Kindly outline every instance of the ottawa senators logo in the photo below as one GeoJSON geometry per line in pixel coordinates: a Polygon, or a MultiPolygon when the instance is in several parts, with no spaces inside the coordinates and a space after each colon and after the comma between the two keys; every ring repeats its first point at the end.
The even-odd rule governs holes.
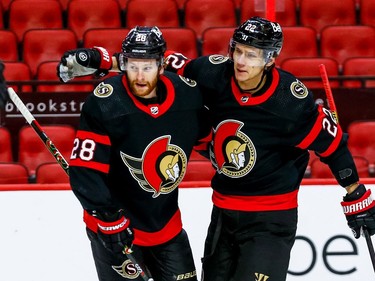
{"type": "Polygon", "coordinates": [[[112,266],[112,267],[118,274],[127,279],[135,279],[139,276],[142,271],[138,264],[136,264],[132,263],[130,259],[126,259],[120,266],[112,266]]]}
{"type": "Polygon", "coordinates": [[[162,194],[166,194],[172,192],[179,184],[182,180],[185,174],[187,165],[187,157],[183,150],[178,146],[170,144],[171,136],[164,136],[156,139],[147,146],[141,158],[133,157],[122,152],[120,152],[122,160],[129,169],[134,179],[137,180],[142,189],[148,192],[152,192],[154,198],[162,194]]]}
{"type": "Polygon", "coordinates": [[[223,173],[229,177],[236,178],[242,177],[249,173],[254,167],[256,160],[256,150],[252,142],[249,137],[240,131],[243,126],[242,122],[235,120],[225,120],[218,125],[214,131],[213,144],[213,150],[210,154],[211,159],[219,173],[223,173]]]}
{"type": "Polygon", "coordinates": [[[297,80],[290,85],[290,88],[291,92],[295,97],[299,99],[303,99],[307,97],[308,95],[308,91],[306,87],[302,82],[297,79],[297,80]]]}
{"type": "Polygon", "coordinates": [[[101,82],[94,90],[94,95],[100,98],[105,98],[109,96],[113,93],[113,89],[112,85],[101,82]]]}
{"type": "Polygon", "coordinates": [[[219,55],[210,55],[209,58],[210,63],[215,64],[220,64],[225,62],[230,58],[225,56],[219,55]]]}

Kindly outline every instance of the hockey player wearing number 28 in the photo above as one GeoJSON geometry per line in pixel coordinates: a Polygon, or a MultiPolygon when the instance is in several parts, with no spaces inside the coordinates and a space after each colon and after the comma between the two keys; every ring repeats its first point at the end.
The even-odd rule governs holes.
{"type": "MultiPolygon", "coordinates": [[[[162,65],[166,43],[158,27],[136,27],[129,32],[122,44],[121,60],[126,69],[124,74],[106,79],[98,85],[84,103],[70,161],[70,181],[72,189],[84,208],[84,217],[98,276],[100,281],[143,280],[134,263],[123,254],[131,249],[138,264],[156,281],[188,280],[197,281],[194,261],[186,232],[182,227],[181,216],[178,204],[178,186],[185,173],[189,156],[193,147],[197,143],[201,129],[204,109],[201,95],[195,82],[173,73],[164,72],[162,65]]],[[[82,61],[89,59],[84,52],[67,53],[64,59],[64,67],[76,59],[82,61]]]]}
{"type": "MultiPolygon", "coordinates": [[[[293,75],[275,67],[275,61],[282,48],[283,40],[282,28],[278,23],[257,17],[253,17],[243,23],[236,29],[230,42],[228,56],[212,55],[190,60],[181,54],[170,51],[166,52],[166,68],[196,81],[202,90],[205,105],[209,108],[214,134],[210,149],[210,157],[217,170],[212,180],[213,196],[213,207],[210,224],[205,243],[202,272],[202,281],[242,281],[246,280],[269,281],[285,281],[289,264],[291,250],[295,240],[297,225],[297,195],[309,158],[308,150],[315,151],[323,162],[329,166],[339,184],[347,190],[342,203],[347,222],[356,239],[360,237],[361,228],[366,227],[371,236],[375,233],[375,203],[371,196],[371,192],[360,182],[355,164],[347,146],[347,135],[333,119],[329,110],[320,105],[315,104],[313,94],[293,75]]],[[[100,60],[93,60],[90,66],[103,72],[100,57],[92,55],[100,60]]],[[[79,76],[79,73],[69,73],[70,77],[79,76]]],[[[111,58],[116,62],[116,55],[111,58]]],[[[96,50],[90,49],[94,55],[96,50]]]]}

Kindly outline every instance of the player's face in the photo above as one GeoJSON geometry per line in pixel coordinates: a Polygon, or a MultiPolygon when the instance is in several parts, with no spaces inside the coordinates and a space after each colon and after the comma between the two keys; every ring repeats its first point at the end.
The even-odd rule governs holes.
{"type": "Polygon", "coordinates": [[[260,80],[262,76],[266,62],[264,61],[263,52],[262,50],[257,48],[237,43],[234,50],[233,54],[234,66],[235,77],[239,85],[243,89],[250,89],[256,87],[260,80]]]}
{"type": "Polygon", "coordinates": [[[160,71],[156,59],[139,59],[129,58],[126,65],[127,77],[130,88],[133,94],[140,97],[147,98],[156,97],[156,85],[159,77],[160,71]]]}

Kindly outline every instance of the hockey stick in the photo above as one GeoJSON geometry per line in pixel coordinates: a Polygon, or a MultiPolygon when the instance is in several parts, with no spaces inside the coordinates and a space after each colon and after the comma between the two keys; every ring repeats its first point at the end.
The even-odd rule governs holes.
{"type": "MultiPolygon", "coordinates": [[[[8,87],[8,92],[9,96],[12,101],[16,106],[28,123],[34,130],[43,142],[52,155],[60,165],[66,173],[69,176],[69,165],[63,156],[58,150],[50,139],[43,130],[40,125],[22,101],[12,87],[8,87]]],[[[127,248],[124,253],[127,257],[136,267],[138,271],[142,278],[146,281],[154,281],[153,278],[148,277],[144,270],[140,266],[136,261],[134,257],[131,253],[131,250],[127,248]]]]}
{"type": "Polygon", "coordinates": [[[338,123],[339,120],[338,119],[337,110],[334,101],[332,92],[328,78],[328,77],[324,63],[319,65],[320,71],[320,72],[324,88],[328,102],[329,107],[334,118],[337,123],[338,123]]]}
{"type": "Polygon", "coordinates": [[[362,227],[362,235],[365,237],[367,244],[370,255],[370,256],[374,270],[375,273],[375,253],[371,238],[368,231],[366,227],[362,227]]]}
{"type": "MultiPolygon", "coordinates": [[[[319,65],[321,77],[323,82],[324,88],[331,112],[337,123],[338,123],[338,119],[337,110],[335,105],[333,96],[329,82],[329,81],[325,66],[326,65],[322,64],[319,65]]],[[[374,249],[371,238],[366,227],[361,227],[361,231],[363,236],[365,237],[369,252],[372,263],[375,272],[375,254],[374,249]]]]}
{"type": "Polygon", "coordinates": [[[43,130],[40,125],[21,100],[16,93],[11,87],[8,87],[8,93],[10,98],[16,106],[26,120],[29,125],[33,128],[37,135],[38,135],[52,155],[69,176],[69,170],[68,172],[69,165],[63,156],[58,150],[50,139],[43,130]]]}

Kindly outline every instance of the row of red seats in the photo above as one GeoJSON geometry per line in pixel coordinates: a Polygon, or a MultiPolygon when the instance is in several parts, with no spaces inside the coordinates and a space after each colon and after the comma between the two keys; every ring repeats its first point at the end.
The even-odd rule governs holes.
{"type": "MultiPolygon", "coordinates": [[[[314,30],[307,27],[285,27],[283,31],[285,38],[282,52],[276,62],[278,66],[293,73],[299,78],[312,77],[319,77],[318,66],[321,62],[327,65],[329,76],[375,76],[375,27],[367,26],[331,26],[325,28],[318,43],[314,30]]],[[[6,63],[5,78],[10,81],[29,80],[42,80],[57,81],[56,70],[57,62],[66,50],[78,48],[78,45],[72,31],[65,29],[40,29],[26,32],[20,61],[15,36],[11,31],[0,31],[0,58],[6,63]]],[[[235,28],[209,28],[204,33],[204,40],[201,46],[201,52],[198,51],[198,44],[193,30],[186,28],[161,28],[166,39],[168,48],[184,54],[189,57],[194,58],[199,55],[218,54],[226,55],[228,50],[228,44],[235,28]]],[[[129,29],[91,29],[85,33],[83,47],[104,46],[112,53],[119,51],[123,39],[129,29]]],[[[92,84],[76,86],[63,85],[41,85],[33,90],[42,91],[92,91],[92,84]]],[[[351,80],[343,83],[335,82],[331,87],[373,87],[375,82],[370,80],[364,85],[357,81],[351,80]]],[[[310,88],[322,88],[321,82],[306,83],[310,88]]],[[[31,87],[27,86],[21,90],[25,91],[32,91],[31,87]]]]}
{"type": "MultiPolygon", "coordinates": [[[[56,0],[32,0],[33,9],[30,9],[30,0],[15,0],[8,5],[8,15],[5,20],[4,12],[0,13],[0,28],[6,27],[15,32],[18,42],[22,42],[24,34],[28,29],[43,28],[68,28],[75,33],[78,41],[82,41],[84,32],[91,28],[111,28],[132,27],[136,25],[157,25],[161,27],[187,27],[194,30],[198,39],[202,38],[204,30],[210,27],[234,27],[251,16],[266,16],[266,1],[252,0],[243,0],[238,3],[239,7],[237,14],[236,9],[237,4],[232,0],[190,0],[183,2],[183,17],[180,16],[179,7],[175,0],[132,0],[127,2],[123,11],[117,0],[78,0],[68,1],[65,14],[61,4],[56,0]]],[[[299,25],[313,27],[319,36],[324,27],[330,25],[370,25],[375,26],[375,16],[373,12],[375,4],[374,0],[359,0],[357,6],[355,0],[341,0],[339,6],[335,1],[317,0],[300,0],[299,4],[294,0],[275,1],[275,12],[276,20],[283,26],[294,26],[299,25]]]]}
{"type": "MultiPolygon", "coordinates": [[[[24,184],[28,183],[47,184],[69,183],[69,178],[65,172],[57,162],[47,162],[39,164],[36,168],[34,177],[30,180],[29,170],[24,164],[17,162],[0,162],[0,184],[24,184]]],[[[205,160],[203,161],[189,161],[183,181],[186,182],[195,182],[199,183],[204,181],[209,182],[214,174],[215,172],[210,162],[205,160]]]]}
{"type": "MultiPolygon", "coordinates": [[[[5,127],[0,127],[0,184],[11,183],[63,183],[68,182],[68,178],[65,172],[55,160],[38,136],[30,126],[25,126],[20,129],[17,137],[18,139],[17,155],[13,156],[12,138],[9,130],[5,127]]],[[[69,161],[71,152],[76,131],[71,125],[47,125],[42,127],[45,132],[68,163],[69,161]]],[[[191,159],[193,163],[189,163],[184,181],[195,181],[210,180],[214,171],[209,161],[195,152],[191,159]]]]}
{"type": "MultiPolygon", "coordinates": [[[[355,161],[360,178],[369,177],[375,177],[375,133],[375,120],[369,120],[365,121],[355,121],[349,124],[347,131],[349,135],[348,144],[349,149],[351,152],[355,161]]],[[[315,153],[310,152],[310,160],[306,172],[305,177],[314,178],[332,178],[334,177],[327,165],[321,162],[315,153]]]]}
{"type": "MultiPolygon", "coordinates": [[[[337,61],[331,58],[317,57],[312,57],[308,58],[293,58],[287,59],[281,64],[281,68],[292,73],[302,81],[310,89],[323,89],[323,84],[320,76],[319,65],[324,64],[330,79],[330,85],[333,89],[342,87],[349,88],[375,88],[375,57],[367,58],[353,58],[349,59],[344,62],[342,74],[339,74],[339,69],[337,61]]],[[[93,82],[89,76],[75,79],[74,81],[79,81],[82,83],[60,83],[56,74],[56,67],[59,61],[47,61],[40,64],[37,69],[36,78],[37,84],[33,86],[27,83],[27,81],[32,81],[31,73],[27,64],[20,62],[5,62],[6,69],[4,73],[9,85],[15,88],[17,92],[49,92],[53,93],[70,92],[90,92],[94,89],[95,81],[93,82]]]]}
{"type": "MultiPolygon", "coordinates": [[[[0,6],[2,6],[4,11],[8,11],[10,3],[16,0],[0,0],[0,6]]],[[[238,9],[243,8],[243,7],[246,2],[246,0],[231,0],[234,4],[236,9],[238,9]]],[[[73,1],[71,0],[54,0],[59,2],[63,10],[66,11],[68,7],[69,2],[73,1]]],[[[188,0],[171,0],[175,2],[180,10],[183,10],[187,1],[188,0]]],[[[116,0],[120,6],[121,10],[126,10],[127,6],[127,5],[130,0],[116,0]]],[[[259,6],[260,7],[264,9],[264,6],[266,2],[266,0],[255,0],[256,6],[259,10],[259,6]]],[[[306,0],[294,0],[296,9],[299,10],[302,2],[306,0]]],[[[359,10],[363,1],[361,0],[354,0],[354,3],[357,9],[359,10]]],[[[281,1],[277,1],[280,3],[276,3],[276,10],[282,8],[283,2],[281,1]]]]}
{"type": "MultiPolygon", "coordinates": [[[[283,49],[277,60],[279,66],[286,58],[297,57],[331,57],[337,60],[341,66],[346,59],[353,57],[370,57],[375,56],[375,51],[373,47],[375,42],[375,27],[353,25],[355,26],[328,26],[323,29],[319,40],[316,32],[310,27],[283,27],[284,39],[283,49]]],[[[27,63],[38,63],[43,60],[57,60],[65,50],[80,47],[73,32],[67,29],[38,29],[26,31],[20,54],[19,53],[15,34],[8,30],[0,30],[0,58],[4,61],[14,61],[23,60],[27,63]],[[38,52],[42,59],[28,58],[29,54],[38,52]]],[[[200,54],[204,55],[211,54],[227,54],[229,41],[233,34],[234,28],[228,27],[214,27],[206,29],[203,33],[202,45],[198,42],[194,30],[187,28],[161,28],[169,48],[183,53],[190,58],[195,58],[200,54]]],[[[130,29],[122,28],[89,29],[84,33],[82,47],[104,46],[112,53],[120,51],[122,41],[130,29]]],[[[36,68],[32,67],[33,73],[36,68]]]]}
{"type": "MultiPolygon", "coordinates": [[[[40,139],[35,133],[31,127],[25,126],[20,129],[18,137],[19,142],[17,159],[14,159],[12,153],[11,136],[7,128],[0,126],[0,183],[29,183],[33,182],[42,183],[53,183],[68,182],[68,178],[62,168],[55,161],[40,139]]],[[[375,134],[369,133],[375,131],[375,120],[368,121],[355,121],[348,126],[348,132],[350,136],[348,143],[348,147],[352,153],[357,166],[360,177],[375,177],[375,134]]],[[[57,148],[67,161],[69,160],[76,129],[68,125],[49,125],[42,128],[53,142],[57,148]]],[[[210,180],[214,173],[214,169],[208,160],[194,151],[191,155],[184,181],[206,181],[210,180]]],[[[311,156],[305,177],[314,178],[332,178],[333,176],[329,169],[314,153],[310,153],[311,156]]]]}
{"type": "MultiPolygon", "coordinates": [[[[348,144],[350,150],[353,156],[357,169],[360,178],[375,177],[375,136],[369,132],[375,132],[375,120],[370,121],[355,121],[348,126],[349,139],[348,144]]],[[[314,152],[310,152],[310,159],[305,174],[305,178],[334,178],[334,176],[327,165],[320,161],[319,157],[314,152]]]]}

